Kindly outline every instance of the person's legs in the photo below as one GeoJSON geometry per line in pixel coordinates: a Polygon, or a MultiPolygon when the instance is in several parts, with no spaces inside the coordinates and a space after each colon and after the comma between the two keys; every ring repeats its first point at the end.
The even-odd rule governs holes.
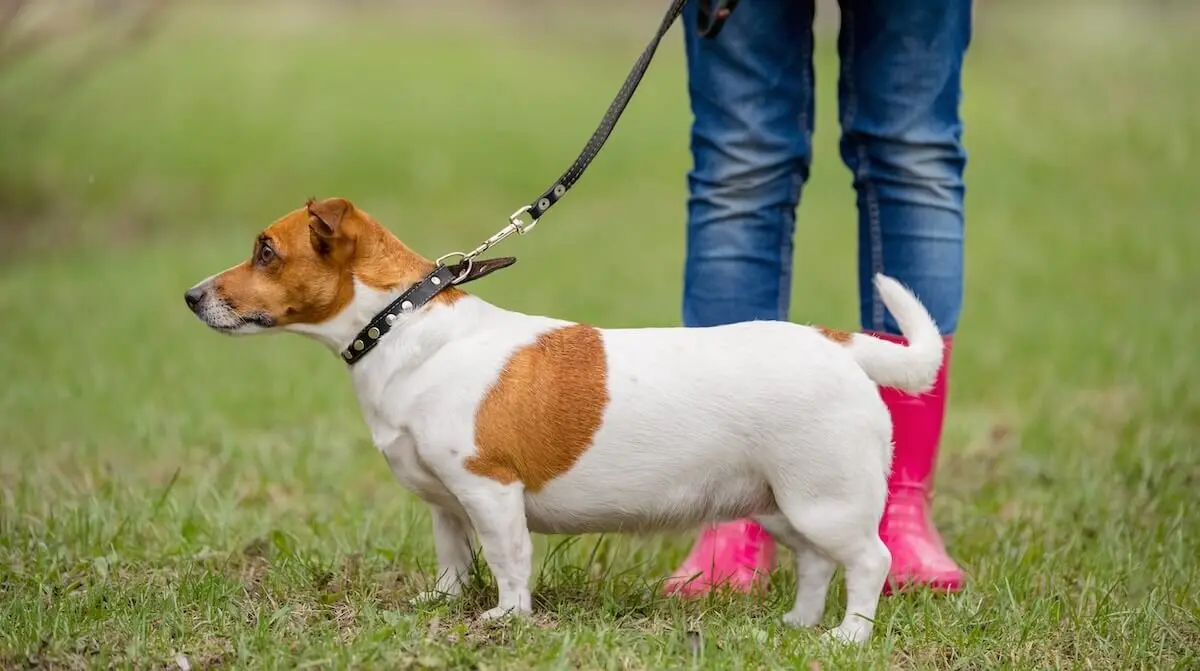
{"type": "MultiPolygon", "coordinates": [[[[963,211],[965,154],[960,116],[961,69],[971,35],[971,0],[841,0],[842,24],[838,43],[841,65],[839,89],[843,160],[853,173],[859,213],[859,271],[861,323],[864,329],[900,342],[898,327],[875,292],[870,278],[879,271],[892,276],[911,288],[927,307],[945,336],[947,361],[960,314],[963,294],[963,211]]],[[[893,416],[895,449],[888,502],[879,530],[893,557],[887,591],[912,584],[955,592],[963,582],[962,572],[948,555],[929,515],[929,501],[946,400],[946,363],[932,392],[916,397],[888,388],[880,390],[893,416]]]]}
{"type": "MultiPolygon", "coordinates": [[[[716,39],[703,39],[696,34],[697,3],[689,3],[683,14],[691,106],[694,117],[691,135],[693,167],[688,176],[689,191],[683,314],[684,325],[698,327],[745,321],[788,319],[795,210],[809,170],[813,121],[812,0],[758,0],[734,11],[716,39]]],[[[775,543],[756,522],[743,520],[704,529],[687,559],[667,581],[667,592],[692,595],[706,592],[719,584],[746,590],[761,582],[774,561],[775,543]]]]}

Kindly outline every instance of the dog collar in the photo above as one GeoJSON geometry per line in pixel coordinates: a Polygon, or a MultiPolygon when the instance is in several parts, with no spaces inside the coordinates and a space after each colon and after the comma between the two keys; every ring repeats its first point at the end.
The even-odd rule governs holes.
{"type": "Polygon", "coordinates": [[[467,260],[451,265],[438,265],[427,275],[405,291],[385,308],[374,316],[341,353],[341,357],[350,367],[361,360],[393,327],[401,315],[415,312],[447,288],[479,279],[495,271],[512,265],[517,260],[513,257],[498,257],[484,260],[467,260]]]}

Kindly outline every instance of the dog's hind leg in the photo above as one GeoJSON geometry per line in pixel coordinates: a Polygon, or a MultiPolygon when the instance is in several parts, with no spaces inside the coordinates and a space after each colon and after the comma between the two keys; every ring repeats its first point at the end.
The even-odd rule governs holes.
{"type": "Polygon", "coordinates": [[[797,588],[793,609],[782,617],[787,625],[800,627],[816,627],[823,619],[829,586],[836,568],[836,563],[824,555],[793,527],[782,513],[758,517],[757,521],[780,543],[792,551],[795,556],[797,580],[797,588]]]}
{"type": "MultiPolygon", "coordinates": [[[[878,535],[878,516],[865,508],[861,502],[834,499],[790,501],[781,496],[780,509],[792,526],[812,547],[813,553],[831,558],[845,567],[847,599],[846,614],[841,624],[825,635],[838,640],[855,643],[865,643],[870,637],[880,596],[890,565],[890,554],[878,535]]],[[[789,619],[799,623],[812,614],[799,599],[789,619]]],[[[823,566],[813,578],[828,574],[829,566],[823,566]]]]}
{"type": "Polygon", "coordinates": [[[889,550],[879,537],[877,531],[872,528],[872,533],[860,534],[855,542],[848,545],[841,560],[845,567],[847,600],[846,614],[841,624],[836,628],[827,632],[826,636],[842,641],[861,644],[870,638],[882,589],[888,573],[891,557],[889,550]]]}

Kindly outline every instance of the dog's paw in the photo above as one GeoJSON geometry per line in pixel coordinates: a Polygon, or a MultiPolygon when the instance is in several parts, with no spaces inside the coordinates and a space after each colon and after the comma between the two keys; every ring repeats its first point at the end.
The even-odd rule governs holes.
{"type": "Polygon", "coordinates": [[[478,618],[483,621],[492,621],[504,618],[516,618],[528,616],[530,611],[520,609],[516,607],[507,607],[497,606],[482,613],[478,618]]]}
{"type": "Polygon", "coordinates": [[[826,632],[821,637],[822,641],[832,643],[839,645],[860,645],[864,644],[868,641],[871,632],[869,628],[842,625],[826,632]]]}
{"type": "Polygon", "coordinates": [[[792,611],[783,615],[782,619],[785,625],[798,628],[810,628],[818,626],[821,623],[822,615],[813,615],[809,613],[800,613],[796,611],[792,611]]]}

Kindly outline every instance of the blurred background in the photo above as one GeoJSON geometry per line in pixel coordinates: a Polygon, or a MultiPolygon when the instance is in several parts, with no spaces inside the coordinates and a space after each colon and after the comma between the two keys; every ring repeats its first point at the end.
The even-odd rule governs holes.
{"type": "MultiPolygon", "coordinates": [[[[187,627],[201,621],[219,636],[214,649],[308,650],[287,635],[324,630],[309,622],[249,626],[244,616],[266,606],[240,590],[246,575],[207,571],[211,558],[268,546],[273,605],[324,607],[303,575],[315,564],[336,573],[352,555],[364,561],[356,604],[359,628],[403,626],[364,614],[388,604],[381,577],[400,571],[402,592],[434,561],[425,512],[392,479],[371,445],[341,365],[323,348],[298,338],[228,339],[206,330],[184,307],[181,293],[194,282],[247,257],[258,230],[308,197],[347,196],[428,257],[471,248],[552,182],[575,157],[657,24],[666,2],[567,3],[537,0],[158,2],[150,0],[0,0],[0,631],[0,654],[68,659],[81,639],[122,659],[155,659],[180,647],[208,645],[187,627]],[[80,591],[109,599],[100,611],[66,598],[80,591]],[[165,618],[183,628],[172,633],[137,624],[165,618]],[[178,592],[184,573],[206,587],[178,592]]],[[[943,663],[936,631],[970,631],[987,649],[1040,660],[1061,652],[1132,663],[1150,654],[1178,662],[1197,644],[1196,521],[1184,511],[1200,480],[1200,39],[1200,5],[1193,1],[1097,0],[1072,2],[979,2],[965,78],[967,169],[967,299],[957,343],[936,514],[953,552],[972,573],[977,606],[946,606],[948,621],[892,625],[915,659],[943,663]],[[1023,621],[1042,627],[1035,643],[1006,642],[1023,621]],[[1075,617],[1040,603],[1078,603],[1075,617]]],[[[504,243],[519,265],[470,288],[505,307],[610,326],[679,325],[689,116],[679,26],[669,36],[610,141],[584,178],[533,234],[504,243]]],[[[856,329],[854,191],[836,148],[836,3],[821,2],[818,13],[818,109],[814,167],[798,218],[793,320],[856,329]]],[[[682,557],[689,539],[587,539],[555,560],[599,574],[658,578],[682,557]]],[[[580,664],[611,662],[599,642],[580,664]]],[[[621,604],[650,599],[595,588],[621,604]]]]}

